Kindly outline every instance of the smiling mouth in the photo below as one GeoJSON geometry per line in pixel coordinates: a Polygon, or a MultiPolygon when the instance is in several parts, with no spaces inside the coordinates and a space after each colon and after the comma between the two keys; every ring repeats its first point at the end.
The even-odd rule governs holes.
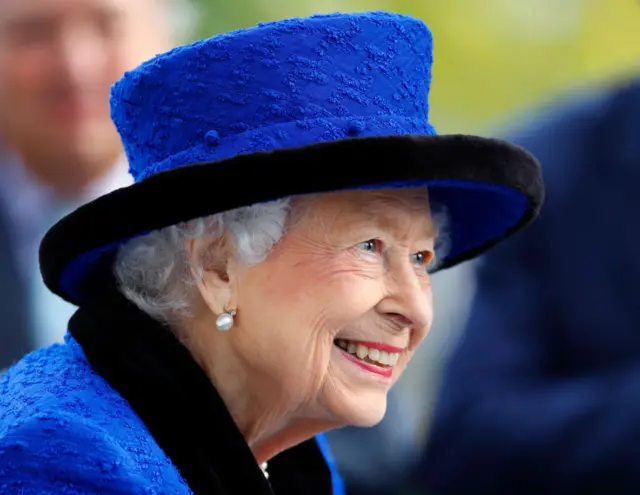
{"type": "Polygon", "coordinates": [[[336,339],[333,344],[363,362],[384,368],[390,368],[397,364],[401,353],[384,351],[377,349],[368,347],[360,343],[356,343],[343,339],[336,339]]]}

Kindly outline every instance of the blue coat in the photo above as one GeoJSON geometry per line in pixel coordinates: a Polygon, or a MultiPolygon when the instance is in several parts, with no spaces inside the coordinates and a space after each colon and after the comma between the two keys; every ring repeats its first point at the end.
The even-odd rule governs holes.
{"type": "Polygon", "coordinates": [[[422,484],[438,495],[492,494],[505,495],[636,494],[640,492],[640,274],[638,215],[640,211],[640,80],[630,85],[593,94],[551,113],[516,138],[540,159],[545,175],[547,200],[538,221],[480,262],[477,291],[467,331],[446,370],[428,449],[416,473],[422,484]]]}
{"type": "MultiPolygon", "coordinates": [[[[215,391],[173,337],[141,314],[125,318],[81,309],[72,319],[66,342],[36,351],[8,370],[0,382],[0,494],[70,495],[75,494],[218,494],[273,493],[215,391]]],[[[330,493],[333,473],[334,493],[341,494],[340,482],[322,457],[329,454],[321,436],[319,445],[313,439],[277,456],[269,462],[269,478],[274,493],[330,493]]]]}

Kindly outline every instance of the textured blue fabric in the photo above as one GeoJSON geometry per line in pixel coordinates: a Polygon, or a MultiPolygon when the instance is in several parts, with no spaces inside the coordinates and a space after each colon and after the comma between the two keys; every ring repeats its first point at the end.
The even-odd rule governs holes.
{"type": "Polygon", "coordinates": [[[57,344],[34,352],[9,369],[0,382],[0,494],[58,494],[62,495],[89,494],[153,494],[170,493],[178,495],[191,493],[176,469],[148,432],[145,426],[126,402],[98,375],[93,372],[79,345],[71,337],[66,344],[57,344]]]}
{"type": "Polygon", "coordinates": [[[334,495],[343,495],[345,491],[344,483],[338,472],[337,467],[330,451],[330,447],[324,434],[321,434],[316,437],[320,449],[326,460],[332,475],[332,483],[334,495]]]}
{"type": "Polygon", "coordinates": [[[423,21],[396,14],[377,12],[358,14],[332,14],[273,22],[221,35],[172,50],[145,63],[125,76],[114,86],[111,99],[112,117],[122,137],[133,177],[138,181],[157,172],[195,163],[221,160],[239,154],[301,146],[353,137],[436,133],[428,121],[428,96],[431,80],[432,36],[423,21]]]}
{"type": "MultiPolygon", "coordinates": [[[[431,32],[421,20],[385,11],[350,14],[329,14],[267,23],[202,40],[158,56],[127,73],[114,85],[111,97],[112,118],[121,136],[134,180],[138,182],[160,172],[205,162],[214,162],[245,154],[297,147],[352,138],[404,135],[436,135],[428,117],[433,51],[431,32]]],[[[446,207],[451,220],[450,258],[501,236],[521,218],[528,205],[527,198],[515,190],[472,180],[471,165],[469,181],[434,181],[416,184],[376,184],[375,187],[430,186],[432,200],[446,207]]],[[[63,291],[79,298],[76,289],[86,272],[128,239],[118,239],[113,243],[80,255],[65,269],[60,281],[63,291]]],[[[303,163],[292,175],[305,172],[303,163]]]]}
{"type": "MultiPolygon", "coordinates": [[[[0,495],[81,495],[137,495],[168,494],[179,495],[192,493],[169,459],[159,447],[144,425],[126,401],[92,370],[79,344],[71,337],[67,337],[65,344],[57,344],[34,352],[23,359],[0,378],[0,495]]],[[[336,495],[344,494],[341,482],[329,457],[336,495]]],[[[320,444],[324,454],[328,456],[325,441],[321,437],[320,444]]]]}

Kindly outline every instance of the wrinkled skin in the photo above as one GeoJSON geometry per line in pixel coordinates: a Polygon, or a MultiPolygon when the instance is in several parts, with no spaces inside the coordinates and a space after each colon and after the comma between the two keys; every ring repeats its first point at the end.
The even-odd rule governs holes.
{"type": "MultiPolygon", "coordinates": [[[[198,287],[201,301],[194,331],[198,333],[194,353],[219,390],[260,461],[321,431],[344,425],[370,426],[380,421],[385,414],[387,394],[429,329],[432,321],[431,283],[426,267],[433,258],[436,230],[432,222],[426,189],[408,188],[395,190],[357,191],[326,194],[295,200],[287,231],[264,262],[245,267],[234,259],[232,242],[228,237],[225,246],[217,246],[221,262],[206,270],[198,287]],[[404,349],[389,378],[368,371],[350,361],[335,343],[336,338],[383,343],[404,349]],[[228,332],[216,332],[214,319],[228,308],[237,308],[236,325],[228,332]]],[[[193,240],[190,250],[194,263],[204,250],[211,249],[209,239],[193,240]]]]}

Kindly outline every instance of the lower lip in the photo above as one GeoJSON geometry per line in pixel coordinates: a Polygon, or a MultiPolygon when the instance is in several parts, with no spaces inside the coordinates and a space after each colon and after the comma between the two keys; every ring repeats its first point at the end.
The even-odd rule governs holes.
{"type": "Polygon", "coordinates": [[[363,369],[370,372],[383,377],[387,378],[391,378],[393,373],[393,368],[382,368],[369,364],[340,349],[340,352],[349,360],[363,369]]]}

